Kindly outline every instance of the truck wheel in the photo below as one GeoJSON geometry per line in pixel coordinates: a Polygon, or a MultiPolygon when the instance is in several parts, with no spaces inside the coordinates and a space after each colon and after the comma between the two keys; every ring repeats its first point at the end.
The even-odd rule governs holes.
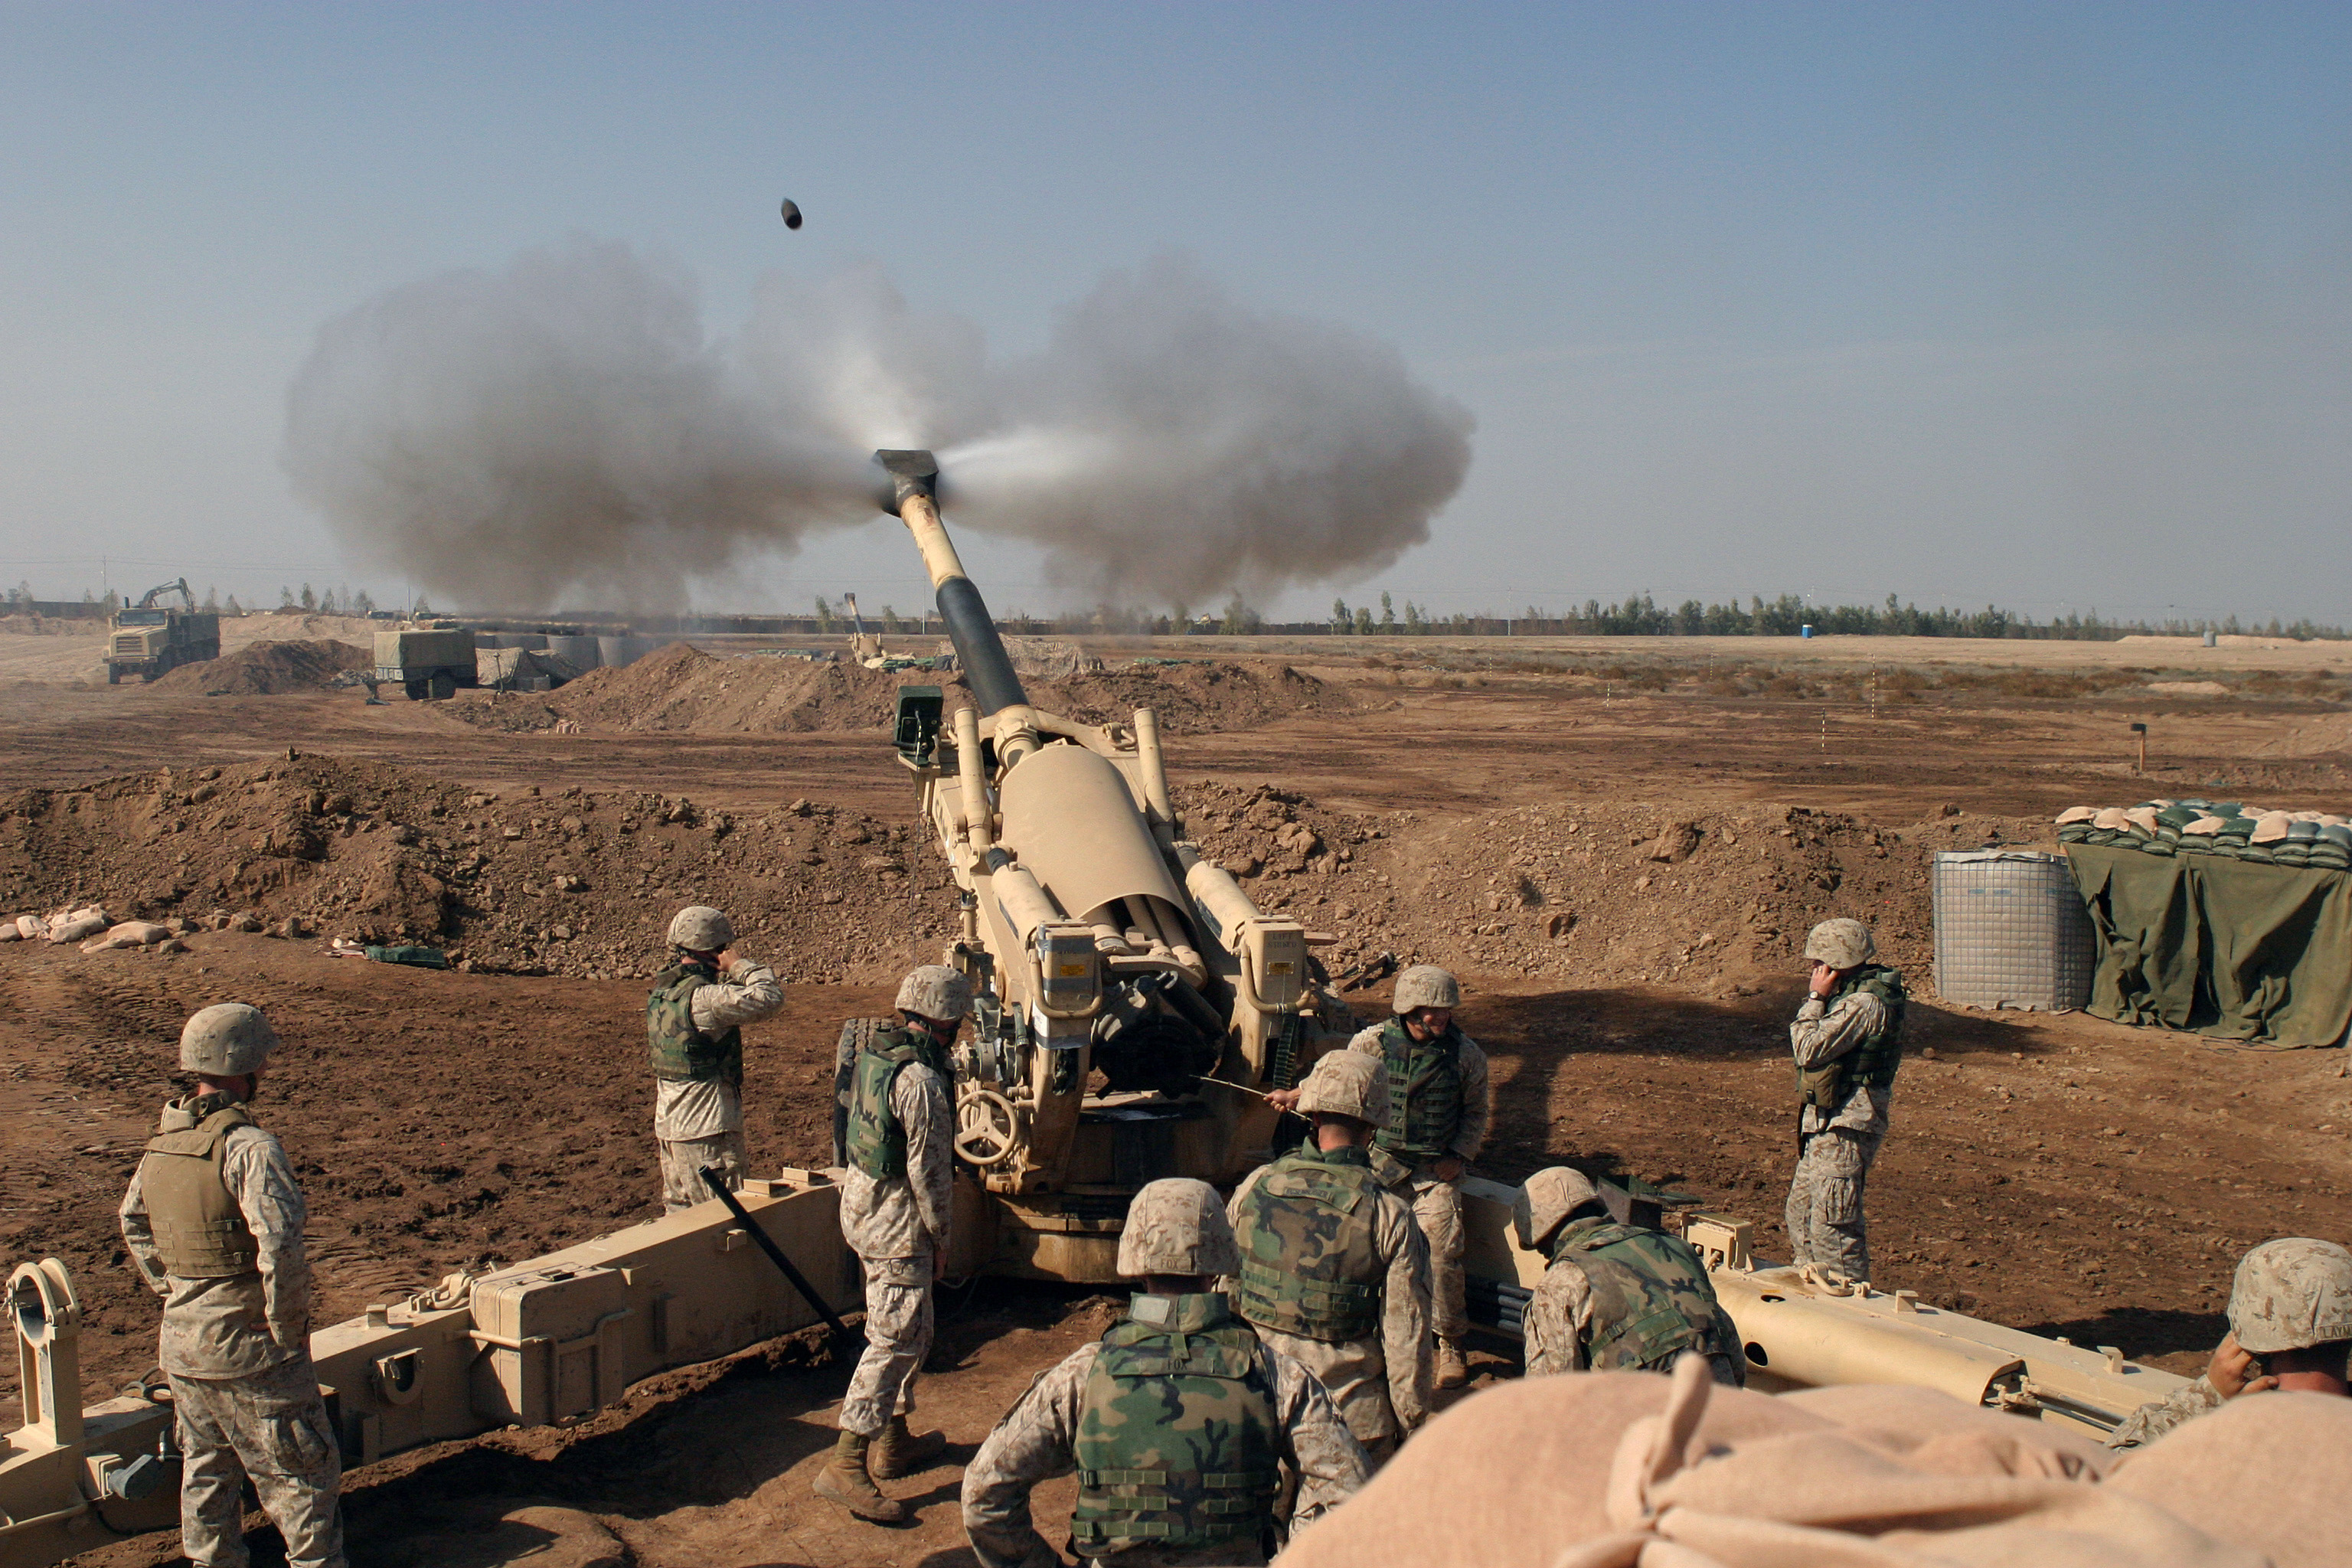
{"type": "Polygon", "coordinates": [[[404,692],[409,700],[421,702],[427,699],[427,683],[421,679],[404,681],[404,692]]]}
{"type": "Polygon", "coordinates": [[[121,670],[112,667],[109,667],[107,674],[108,683],[111,685],[119,685],[121,680],[121,670]]]}
{"type": "Polygon", "coordinates": [[[446,671],[440,671],[431,676],[429,684],[431,698],[436,700],[447,700],[453,697],[457,687],[455,677],[446,671]]]}

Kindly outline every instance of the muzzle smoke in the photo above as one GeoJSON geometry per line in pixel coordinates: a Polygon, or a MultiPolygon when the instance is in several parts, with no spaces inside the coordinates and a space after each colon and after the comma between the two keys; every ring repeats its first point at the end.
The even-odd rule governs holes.
{"type": "Polygon", "coordinates": [[[1057,584],[1091,602],[1201,602],[1237,585],[1252,595],[1377,570],[1428,537],[1430,520],[1458,488],[1469,463],[1468,412],[1415,381],[1393,347],[1340,325],[1247,310],[1189,261],[1171,256],[1110,277],[1064,314],[1042,354],[992,365],[979,329],[959,318],[918,316],[875,267],[854,268],[812,284],[769,279],[743,332],[730,341],[707,336],[691,279],[619,243],[582,241],[525,253],[501,272],[461,271],[397,288],[328,323],[289,390],[285,465],[296,489],[358,552],[397,567],[445,599],[520,609],[595,599],[651,608],[683,604],[688,584],[768,552],[791,552],[809,531],[872,519],[870,454],[878,446],[940,449],[952,523],[1039,543],[1057,584]]]}

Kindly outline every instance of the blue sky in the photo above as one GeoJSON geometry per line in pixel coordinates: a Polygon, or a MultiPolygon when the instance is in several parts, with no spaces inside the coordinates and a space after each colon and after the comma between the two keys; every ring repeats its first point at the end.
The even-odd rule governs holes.
{"type": "MultiPolygon", "coordinates": [[[[0,577],[51,594],[178,574],[252,596],[306,577],[399,588],[294,501],[278,463],[286,387],[321,322],[388,288],[579,234],[629,241],[692,270],[714,333],[742,323],[759,277],[878,260],[918,309],[971,318],[1001,353],[1029,350],[1102,273],[1176,246],[1254,305],[1328,318],[1384,337],[1479,421],[1471,476],[1423,546],[1372,579],[1290,595],[1294,614],[1391,589],[1444,610],[1763,593],[2126,613],[2351,618],[2344,560],[2352,461],[2352,10],[2340,5],[784,6],[74,5],[0,5],[0,577]],[[787,194],[809,215],[798,234],[774,217],[787,194]]],[[[710,607],[800,606],[816,591],[916,603],[920,572],[893,524],[851,518],[793,557],[755,560],[698,591],[710,607]]],[[[1030,547],[973,539],[967,553],[998,608],[1052,606],[1030,547]]]]}

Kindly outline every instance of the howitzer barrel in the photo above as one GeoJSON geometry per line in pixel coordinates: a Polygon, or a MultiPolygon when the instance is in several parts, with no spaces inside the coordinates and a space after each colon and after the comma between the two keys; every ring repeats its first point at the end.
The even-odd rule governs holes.
{"type": "Polygon", "coordinates": [[[985,715],[1027,704],[1025,693],[977,587],[970,581],[940,520],[936,498],[937,463],[929,451],[887,449],[876,452],[876,460],[890,477],[890,487],[879,497],[884,510],[899,517],[911,532],[933,584],[937,606],[971,689],[985,715]]]}

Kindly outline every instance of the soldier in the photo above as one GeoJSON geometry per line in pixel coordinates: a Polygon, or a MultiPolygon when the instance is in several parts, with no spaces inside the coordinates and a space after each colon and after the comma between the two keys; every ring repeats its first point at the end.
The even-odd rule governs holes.
{"type": "Polygon", "coordinates": [[[1387,1087],[1381,1065],[1357,1052],[1335,1052],[1321,1058],[1297,1093],[1297,1110],[1314,1124],[1312,1142],[1249,1173],[1227,1207],[1243,1261],[1232,1289],[1236,1309],[1265,1343],[1304,1365],[1318,1377],[1375,1465],[1425,1419],[1433,1373],[1429,1318],[1429,1252],[1406,1198],[1383,1185],[1372,1171],[1369,1144],[1388,1119],[1387,1087]]]}
{"type": "Polygon", "coordinates": [[[933,1334],[932,1286],[945,1270],[950,1236],[954,1124],[952,1073],[947,1051],[971,1004],[970,982],[953,968],[927,964],[907,974],[895,998],[901,1022],[854,1023],[847,1031],[861,1040],[853,1068],[841,1215],[844,1237],[861,1259],[866,1278],[866,1345],[843,1401],[835,1456],[814,1480],[814,1490],[863,1519],[893,1523],[907,1518],[905,1508],[873,1484],[923,1470],[945,1449],[943,1434],[911,1435],[906,1419],[914,1407],[914,1382],[933,1334]]]}
{"type": "Polygon", "coordinates": [[[2211,1356],[2206,1373],[2163,1401],[2142,1405],[2108,1439],[2110,1447],[2141,1447],[2239,1395],[2280,1388],[2344,1396],[2352,1392],[2347,1360],[2352,1358],[2352,1253],[2335,1242],[2291,1237],[2267,1242],[2247,1252],[2237,1268],[2228,1310],[2230,1331],[2211,1356]]]}
{"type": "Polygon", "coordinates": [[[1521,1249],[1548,1254],[1550,1265],[1527,1306],[1524,1317],[1526,1372],[1531,1376],[1585,1371],[1639,1370],[1669,1371],[1686,1351],[1707,1355],[1717,1384],[1745,1386],[1746,1357],[1736,1328],[1719,1304],[1700,1258],[1678,1237],[1611,1220],[1595,1185],[1575,1170],[1555,1166],[1531,1175],[1517,1195],[1513,1225],[1521,1249]]]}
{"type": "Polygon", "coordinates": [[[1397,978],[1389,1021],[1358,1033],[1350,1047],[1385,1062],[1391,1120],[1375,1136],[1375,1147],[1405,1168],[1415,1216],[1431,1251],[1433,1329],[1437,1339],[1435,1387],[1458,1388],[1468,1379],[1461,1346],[1468,1331],[1463,1262],[1465,1244],[1458,1183],[1483,1146],[1492,1115],[1487,1063],[1482,1049],[1452,1023],[1461,994],[1454,976],[1438,966],[1425,964],[1410,967],[1397,978]]]}
{"type": "Polygon", "coordinates": [[[772,968],[734,953],[732,926],[725,913],[707,906],[691,906],[674,917],[667,935],[677,962],[656,976],[646,1005],[650,1058],[656,1082],[656,1122],[665,1210],[673,1214],[710,1199],[698,1171],[707,1164],[722,1170],[730,1190],[740,1190],[747,1162],[740,1099],[743,1067],[740,1026],[773,1016],[784,1003],[781,985],[772,968]]]}
{"type": "Polygon", "coordinates": [[[1294,1536],[1365,1484],[1367,1458],[1315,1376],[1293,1359],[1260,1342],[1214,1290],[1215,1276],[1235,1274],[1243,1261],[1213,1188],[1178,1177],[1149,1183],[1132,1199],[1117,1260],[1121,1274],[1145,1281],[1122,1321],[1038,1377],[994,1428],[965,1472],[961,1499],[966,1532],[982,1568],[1041,1568],[1062,1561],[1032,1525],[1028,1497],[1037,1482],[1077,1469],[1080,1481],[1070,1543],[1082,1561],[1113,1560],[1122,1568],[1264,1564],[1271,1549],[1281,1464],[1290,1465],[1299,1484],[1291,1529],[1294,1536]]]}
{"type": "Polygon", "coordinates": [[[1873,963],[1874,945],[1871,931],[1857,920],[1840,918],[1820,922],[1809,934],[1804,952],[1811,963],[1810,993],[1790,1028],[1800,1100],[1799,1155],[1784,1216],[1797,1265],[1816,1265],[1857,1281],[1871,1278],[1863,1190],[1868,1171],[1886,1134],[1892,1086],[1899,1064],[1906,997],[1899,972],[1873,963]]]}
{"type": "Polygon", "coordinates": [[[276,1037],[260,1011],[240,1003],[205,1007],[187,1021],[181,1037],[179,1065],[198,1079],[195,1093],[168,1104],[121,1206],[120,1222],[128,1252],[146,1283],[164,1299],[158,1357],[173,1395],[178,1446],[184,1455],[182,1501],[183,1550],[201,1568],[240,1568],[247,1563],[241,1489],[250,1479],[263,1509],[283,1536],[289,1568],[344,1568],[339,1510],[340,1450],[328,1419],[309,1350],[310,1277],[303,1245],[306,1203],[277,1137],[256,1124],[249,1111],[276,1037]]]}

